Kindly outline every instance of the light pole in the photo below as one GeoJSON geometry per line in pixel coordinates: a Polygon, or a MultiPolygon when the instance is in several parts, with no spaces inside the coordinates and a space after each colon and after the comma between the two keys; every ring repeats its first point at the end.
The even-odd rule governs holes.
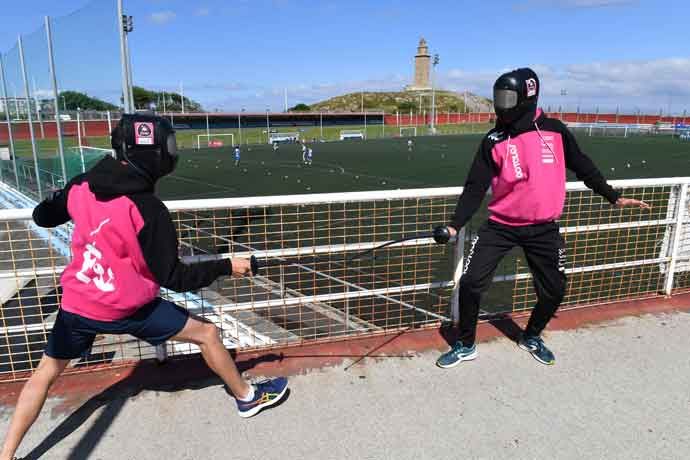
{"type": "MultiPolygon", "coordinates": [[[[78,141],[78,145],[81,151],[82,144],[81,123],[81,108],[77,106],[77,127],[78,141]]],[[[86,171],[81,171],[84,172],[86,171]]]]}
{"type": "Polygon", "coordinates": [[[242,114],[245,110],[245,108],[241,108],[240,114],[239,112],[238,115],[238,124],[239,140],[239,144],[237,145],[241,145],[242,143],[242,138],[241,119],[241,112],[242,114]]]}
{"type": "MultiPolygon", "coordinates": [[[[564,101],[565,95],[566,97],[568,93],[566,89],[561,89],[560,94],[562,98],[562,107],[564,107],[564,101]]],[[[563,108],[561,108],[561,121],[563,121],[563,108]]]]}
{"type": "Polygon", "coordinates": [[[266,117],[267,135],[267,143],[271,144],[270,143],[270,126],[269,115],[270,109],[268,106],[266,109],[266,117]]]}
{"type": "Polygon", "coordinates": [[[434,54],[432,65],[432,77],[431,81],[432,91],[431,124],[431,134],[435,134],[435,120],[436,116],[435,103],[435,76],[436,72],[435,69],[439,62],[439,54],[434,54]]]}

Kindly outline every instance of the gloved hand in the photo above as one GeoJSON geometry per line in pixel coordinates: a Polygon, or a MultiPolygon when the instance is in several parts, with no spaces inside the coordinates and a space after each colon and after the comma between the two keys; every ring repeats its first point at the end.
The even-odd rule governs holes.
{"type": "Polygon", "coordinates": [[[447,244],[451,237],[451,232],[448,226],[436,226],[433,231],[433,237],[436,243],[441,244],[447,244]]]}

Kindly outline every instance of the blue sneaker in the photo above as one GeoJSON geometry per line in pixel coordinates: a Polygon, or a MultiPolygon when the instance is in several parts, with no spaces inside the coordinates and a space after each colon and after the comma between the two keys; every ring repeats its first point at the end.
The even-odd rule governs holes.
{"type": "Polygon", "coordinates": [[[443,368],[451,368],[463,361],[467,361],[475,359],[477,356],[476,344],[466,348],[459,340],[451,349],[451,350],[441,355],[436,362],[437,366],[443,368]]]}
{"type": "Polygon", "coordinates": [[[280,377],[272,380],[268,380],[258,383],[254,387],[255,395],[251,401],[243,401],[236,399],[238,410],[239,417],[248,418],[258,414],[264,408],[274,405],[283,399],[287,390],[287,378],[280,377]]]}
{"type": "Polygon", "coordinates": [[[540,336],[527,336],[523,334],[518,342],[518,346],[522,349],[530,352],[533,357],[542,364],[549,365],[555,364],[555,357],[551,351],[546,347],[540,336]]]}

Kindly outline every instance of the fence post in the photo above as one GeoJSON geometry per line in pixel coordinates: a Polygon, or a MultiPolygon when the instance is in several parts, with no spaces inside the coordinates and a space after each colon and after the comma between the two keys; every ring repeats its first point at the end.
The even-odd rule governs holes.
{"type": "Polygon", "coordinates": [[[673,239],[671,246],[671,256],[665,282],[665,295],[670,296],[673,290],[674,278],[677,261],[684,218],[686,213],[686,207],[688,184],[686,183],[682,183],[680,192],[675,211],[676,215],[673,239]]]}
{"type": "Polygon", "coordinates": [[[345,313],[345,332],[349,331],[350,326],[349,309],[349,285],[345,285],[345,297],[344,301],[345,313]]]}
{"type": "Polygon", "coordinates": [[[81,151],[82,143],[81,122],[81,111],[79,107],[77,109],[77,128],[78,146],[81,151]]]}
{"type": "Polygon", "coordinates": [[[163,342],[165,343],[160,344],[155,347],[156,361],[159,363],[163,363],[167,360],[168,356],[167,349],[167,343],[163,342]]]}
{"type": "Polygon", "coordinates": [[[49,63],[49,67],[52,81],[55,110],[55,117],[56,129],[58,140],[58,148],[64,184],[66,185],[68,181],[67,173],[64,155],[64,148],[60,115],[59,104],[59,94],[54,58],[54,54],[52,38],[52,30],[49,16],[45,16],[45,24],[47,39],[49,63]]]}
{"type": "Polygon", "coordinates": [[[9,105],[8,100],[5,75],[2,55],[0,52],[0,90],[2,90],[2,95],[5,102],[5,111],[8,133],[8,137],[11,159],[13,163],[13,167],[17,190],[19,187],[19,182],[14,143],[9,105]]]}
{"type": "Polygon", "coordinates": [[[38,150],[36,142],[31,111],[30,108],[30,92],[24,57],[23,42],[22,44],[21,34],[18,37],[18,46],[21,70],[22,74],[27,104],[27,115],[32,148],[37,186],[37,189],[39,201],[43,201],[43,196],[40,177],[40,171],[38,157],[38,150]]]}
{"type": "Polygon", "coordinates": [[[453,324],[458,324],[460,319],[459,298],[459,281],[462,274],[464,263],[464,245],[466,233],[465,226],[458,232],[454,247],[454,255],[453,260],[455,265],[453,279],[454,284],[452,294],[451,293],[450,306],[451,310],[450,314],[453,324]]]}

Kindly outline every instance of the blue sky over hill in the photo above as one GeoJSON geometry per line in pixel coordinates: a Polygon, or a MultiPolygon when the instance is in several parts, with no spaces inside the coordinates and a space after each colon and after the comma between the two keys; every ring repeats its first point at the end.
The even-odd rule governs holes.
{"type": "MultiPolygon", "coordinates": [[[[426,38],[433,53],[439,53],[438,87],[489,96],[494,78],[504,70],[527,65],[537,69],[543,81],[545,105],[605,109],[682,111],[690,107],[690,48],[686,31],[690,8],[686,1],[620,0],[520,0],[419,2],[384,0],[377,1],[235,0],[229,1],[125,0],[126,11],[135,17],[135,32],[130,36],[135,82],[149,88],[175,90],[183,81],[186,94],[212,109],[281,110],[286,87],[290,103],[316,101],[354,90],[399,90],[411,80],[413,55],[420,35],[426,38]]],[[[60,0],[27,0],[4,5],[0,23],[0,49],[7,50],[15,45],[17,33],[28,34],[41,26],[43,15],[52,15],[62,38],[58,53],[67,61],[63,86],[86,85],[92,93],[113,97],[118,91],[119,55],[109,52],[116,42],[96,35],[113,36],[112,0],[60,0]],[[82,61],[64,58],[67,53],[82,57],[82,61]],[[98,49],[108,57],[96,58],[98,49]]]]}

